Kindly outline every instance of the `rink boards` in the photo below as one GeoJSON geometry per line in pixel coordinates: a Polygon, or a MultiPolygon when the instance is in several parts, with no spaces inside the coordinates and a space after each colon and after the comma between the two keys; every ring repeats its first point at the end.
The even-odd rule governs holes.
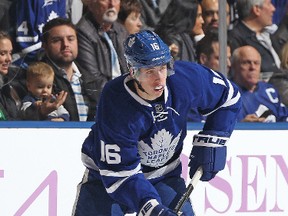
{"type": "MultiPolygon", "coordinates": [[[[90,130],[91,123],[51,123],[43,122],[39,123],[33,122],[0,122],[0,215],[29,216],[39,215],[44,216],[64,216],[71,215],[77,185],[81,180],[84,168],[81,162],[81,157],[80,153],[81,145],[90,130]]],[[[287,149],[288,139],[288,124],[246,124],[242,123],[237,125],[235,130],[228,144],[228,155],[225,169],[221,172],[210,182],[199,182],[192,194],[191,199],[197,216],[215,216],[219,215],[240,216],[288,216],[287,202],[288,198],[288,153],[287,149]]],[[[188,124],[188,133],[185,143],[182,157],[183,167],[183,177],[189,182],[187,166],[193,135],[202,128],[203,124],[188,124]]]]}

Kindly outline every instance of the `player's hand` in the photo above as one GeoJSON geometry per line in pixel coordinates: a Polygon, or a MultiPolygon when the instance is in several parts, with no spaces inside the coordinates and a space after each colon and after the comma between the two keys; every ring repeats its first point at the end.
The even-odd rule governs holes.
{"type": "Polygon", "coordinates": [[[138,215],[141,216],[177,216],[177,214],[175,213],[170,209],[161,204],[160,204],[155,200],[148,200],[150,201],[146,202],[140,211],[138,215]]]}
{"type": "Polygon", "coordinates": [[[160,204],[156,206],[152,211],[151,216],[176,216],[178,215],[171,210],[164,206],[160,204]]]}
{"type": "MultiPolygon", "coordinates": [[[[202,166],[203,170],[203,172],[202,176],[200,180],[204,181],[208,181],[215,177],[215,176],[219,171],[224,169],[226,163],[226,159],[227,149],[225,145],[215,144],[213,142],[218,139],[222,139],[216,137],[203,135],[197,143],[197,145],[193,144],[194,145],[192,149],[192,151],[190,155],[190,160],[189,165],[190,169],[189,174],[191,179],[194,175],[199,166],[202,166]],[[204,144],[201,146],[202,142],[204,144]]],[[[198,139],[198,135],[194,136],[194,143],[196,137],[198,139]]],[[[227,142],[223,139],[223,143],[227,142]]]]}

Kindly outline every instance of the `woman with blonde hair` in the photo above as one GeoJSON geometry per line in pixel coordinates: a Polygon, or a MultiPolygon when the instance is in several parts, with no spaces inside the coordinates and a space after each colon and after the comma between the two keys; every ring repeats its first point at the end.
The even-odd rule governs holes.
{"type": "Polygon", "coordinates": [[[25,73],[23,69],[16,66],[12,65],[12,52],[13,50],[11,37],[6,32],[0,31],[0,106],[1,108],[0,115],[1,116],[0,120],[20,120],[19,114],[19,110],[21,105],[21,100],[26,93],[25,80],[25,73]]]}

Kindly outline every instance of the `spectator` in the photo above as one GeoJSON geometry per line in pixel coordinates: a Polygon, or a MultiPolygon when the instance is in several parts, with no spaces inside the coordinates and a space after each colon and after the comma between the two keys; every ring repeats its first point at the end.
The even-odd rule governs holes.
{"type": "Polygon", "coordinates": [[[12,52],[13,48],[11,38],[6,32],[0,31],[0,101],[2,113],[2,120],[20,120],[19,111],[21,104],[21,99],[25,96],[27,91],[25,85],[25,71],[18,67],[11,64],[12,58],[12,52]]]}
{"type": "MultiPolygon", "coordinates": [[[[203,29],[205,33],[211,29],[220,27],[219,26],[219,0],[202,0],[201,3],[202,10],[204,22],[204,23],[203,29]]],[[[230,7],[228,3],[226,3],[226,19],[227,29],[229,29],[230,21],[230,7]]]]}
{"type": "Polygon", "coordinates": [[[272,43],[275,50],[280,57],[281,53],[281,50],[284,45],[288,40],[288,10],[285,16],[284,16],[279,25],[277,29],[271,36],[272,43]]]}
{"type": "Polygon", "coordinates": [[[79,54],[76,61],[81,65],[84,70],[82,72],[84,84],[87,86],[97,94],[94,98],[98,101],[100,93],[107,82],[120,75],[128,68],[124,56],[124,51],[123,42],[129,34],[123,25],[116,21],[120,7],[120,0],[116,0],[112,1],[108,0],[97,1],[91,0],[86,1],[88,11],[80,20],[77,25],[79,49],[79,54]]]}
{"type": "Polygon", "coordinates": [[[238,48],[233,52],[232,57],[232,78],[234,82],[238,85],[241,93],[242,99],[242,107],[238,116],[238,121],[249,122],[277,122],[281,121],[288,122],[288,108],[281,102],[278,91],[272,85],[265,82],[259,80],[261,63],[261,58],[260,54],[254,47],[250,46],[243,46],[238,48]]]}
{"type": "Polygon", "coordinates": [[[241,46],[248,45],[252,46],[257,49],[260,54],[262,58],[261,71],[261,76],[263,80],[268,80],[274,72],[279,72],[280,64],[280,60],[278,55],[274,49],[270,38],[271,34],[268,27],[272,26],[272,19],[275,8],[271,2],[271,0],[237,0],[237,9],[239,17],[239,21],[238,22],[231,31],[229,35],[229,38],[231,42],[231,49],[232,51],[241,46]]]}
{"type": "Polygon", "coordinates": [[[140,31],[142,26],[141,15],[142,6],[138,0],[121,0],[120,9],[118,16],[118,20],[121,24],[125,25],[124,26],[127,30],[129,34],[133,34],[138,32],[140,31]]]}
{"type": "Polygon", "coordinates": [[[11,24],[15,26],[15,33],[12,34],[13,39],[15,39],[14,44],[14,49],[13,60],[18,66],[21,62],[25,66],[31,62],[35,61],[37,59],[37,55],[41,48],[41,43],[42,29],[45,24],[52,19],[59,17],[66,17],[66,1],[62,1],[32,0],[17,0],[12,3],[11,8],[12,13],[11,14],[12,19],[11,24]],[[17,61],[15,60],[20,59],[17,61]]]}
{"type": "Polygon", "coordinates": [[[142,6],[142,11],[141,15],[143,27],[143,29],[154,30],[161,18],[171,1],[172,0],[139,0],[142,6]]]}
{"type": "Polygon", "coordinates": [[[199,40],[200,40],[204,37],[204,33],[203,26],[204,22],[202,14],[202,8],[200,4],[198,2],[197,13],[195,23],[191,33],[191,36],[196,44],[197,44],[199,40]]]}
{"type": "Polygon", "coordinates": [[[70,121],[92,121],[94,120],[96,105],[95,97],[95,92],[88,88],[83,81],[82,78],[83,69],[74,62],[78,54],[78,49],[76,29],[72,22],[68,19],[64,18],[55,18],[46,24],[43,29],[43,35],[42,39],[45,52],[45,56],[40,60],[49,64],[53,68],[55,76],[54,81],[55,86],[52,93],[57,94],[62,91],[68,92],[67,97],[63,105],[68,110],[70,117],[70,121]]]}
{"type": "Polygon", "coordinates": [[[192,30],[195,25],[197,14],[199,4],[197,0],[172,0],[155,29],[155,31],[163,40],[170,47],[171,53],[174,59],[177,60],[195,61],[196,56],[195,51],[195,42],[191,36],[192,30]],[[175,45],[177,47],[176,52],[174,49],[175,45]]]}
{"type": "MultiPolygon", "coordinates": [[[[204,38],[201,39],[197,44],[196,49],[197,59],[198,63],[199,63],[206,66],[207,67],[219,72],[220,68],[219,61],[220,50],[220,46],[218,38],[218,31],[216,30],[211,30],[205,34],[204,38]]],[[[231,64],[230,60],[231,56],[231,50],[229,45],[227,42],[227,70],[225,74],[228,74],[230,70],[231,64]]]]}
{"type": "Polygon", "coordinates": [[[280,57],[281,61],[281,72],[279,73],[274,73],[272,77],[270,78],[269,83],[271,83],[279,92],[282,101],[287,107],[288,105],[288,42],[286,42],[283,47],[282,50],[280,57]]]}
{"type": "Polygon", "coordinates": [[[62,91],[57,95],[52,95],[52,90],[54,78],[54,72],[51,66],[43,62],[37,62],[29,65],[26,76],[26,81],[28,93],[23,99],[20,113],[22,120],[39,120],[62,121],[69,121],[69,114],[67,110],[62,106],[67,96],[67,92],[62,91]]]}

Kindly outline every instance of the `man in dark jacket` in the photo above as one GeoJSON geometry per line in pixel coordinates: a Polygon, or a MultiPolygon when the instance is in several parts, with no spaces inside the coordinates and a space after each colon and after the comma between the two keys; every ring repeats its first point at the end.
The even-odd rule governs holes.
{"type": "Polygon", "coordinates": [[[128,33],[124,26],[116,21],[117,19],[120,8],[120,0],[108,1],[97,1],[89,0],[86,2],[88,11],[77,24],[77,29],[79,48],[79,54],[76,60],[84,70],[82,74],[85,85],[96,92],[98,101],[99,96],[105,84],[110,80],[122,74],[127,72],[126,60],[124,58],[124,52],[123,41],[127,38],[128,33]]]}
{"type": "Polygon", "coordinates": [[[70,121],[93,121],[94,119],[96,107],[96,98],[93,91],[88,88],[84,83],[82,79],[82,74],[84,71],[81,67],[74,62],[78,54],[78,49],[76,29],[75,27],[69,19],[61,18],[55,18],[46,24],[43,29],[42,45],[45,51],[45,57],[41,60],[51,65],[54,70],[55,75],[54,82],[54,93],[56,94],[63,90],[68,93],[67,97],[63,105],[70,114],[70,121]]]}
{"type": "Polygon", "coordinates": [[[232,52],[237,48],[242,46],[249,45],[254,47],[260,54],[262,59],[261,70],[261,76],[265,75],[268,80],[270,79],[266,76],[270,76],[275,72],[279,72],[280,65],[280,61],[279,57],[277,53],[272,45],[271,39],[272,25],[272,18],[275,11],[275,8],[271,2],[262,0],[261,1],[241,0],[237,0],[237,9],[239,16],[239,20],[238,22],[231,31],[229,35],[229,38],[231,42],[231,46],[232,52]]]}

